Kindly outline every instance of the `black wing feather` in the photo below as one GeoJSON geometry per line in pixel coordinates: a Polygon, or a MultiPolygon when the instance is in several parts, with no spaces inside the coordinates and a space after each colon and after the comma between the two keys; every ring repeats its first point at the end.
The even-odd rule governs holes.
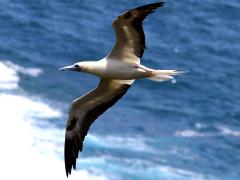
{"type": "Polygon", "coordinates": [[[124,17],[128,17],[129,16],[128,13],[130,13],[133,17],[130,22],[136,31],[139,32],[139,42],[136,42],[138,46],[141,45],[140,48],[139,52],[138,53],[137,48],[134,48],[134,52],[137,57],[142,58],[144,51],[145,48],[146,50],[145,37],[145,36],[142,24],[145,18],[150,14],[156,11],[154,11],[154,10],[164,5],[164,2],[157,2],[159,3],[146,4],[148,5],[141,6],[134,9],[126,13],[126,16],[124,13],[124,17]]]}
{"type": "MultiPolygon", "coordinates": [[[[65,148],[64,152],[65,162],[66,175],[71,174],[71,172],[72,166],[75,170],[76,166],[76,160],[78,156],[79,151],[82,151],[83,147],[83,142],[86,135],[92,123],[102,114],[109,108],[117,102],[127,91],[130,87],[130,85],[126,84],[122,84],[122,85],[115,89],[114,92],[115,96],[114,96],[110,99],[107,101],[99,103],[99,104],[92,108],[87,110],[87,113],[86,111],[82,117],[81,115],[79,120],[78,117],[74,116],[71,117],[68,121],[66,129],[65,142],[65,148]]],[[[71,116],[71,111],[70,114],[71,116]]]]}
{"type": "Polygon", "coordinates": [[[115,29],[117,40],[114,47],[108,57],[114,57],[114,54],[125,54],[120,51],[124,51],[127,50],[123,48],[122,45],[128,46],[128,48],[132,48],[133,50],[134,55],[138,57],[138,58],[142,58],[144,51],[146,48],[145,40],[145,36],[142,24],[145,18],[150,14],[154,12],[154,10],[164,5],[164,2],[157,2],[159,3],[155,3],[144,5],[128,11],[124,13],[117,17],[115,21],[113,22],[113,26],[115,29]],[[121,50],[118,48],[122,48],[121,50]]]}

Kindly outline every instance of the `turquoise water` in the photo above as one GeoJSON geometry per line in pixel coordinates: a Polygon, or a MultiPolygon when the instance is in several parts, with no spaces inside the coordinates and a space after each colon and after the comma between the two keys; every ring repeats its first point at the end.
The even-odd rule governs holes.
{"type": "MultiPolygon", "coordinates": [[[[187,74],[177,77],[176,81],[160,83],[144,80],[136,81],[124,98],[97,120],[91,128],[89,134],[85,140],[83,152],[77,162],[77,170],[69,179],[183,179],[240,179],[240,86],[239,79],[240,63],[239,32],[240,4],[239,0],[219,1],[208,0],[202,1],[188,0],[186,1],[167,1],[164,7],[160,9],[144,22],[147,48],[142,63],[147,66],[162,69],[172,69],[189,70],[187,74]]],[[[93,88],[99,79],[88,74],[64,73],[57,71],[60,67],[71,64],[80,60],[101,59],[110,51],[114,42],[114,33],[110,24],[114,17],[126,10],[153,1],[128,1],[124,0],[112,1],[95,1],[91,0],[79,1],[17,1],[1,0],[0,5],[0,102],[1,116],[0,139],[2,143],[0,168],[6,173],[0,174],[1,179],[25,178],[30,179],[66,179],[63,158],[64,131],[69,105],[72,100],[93,88]]]]}

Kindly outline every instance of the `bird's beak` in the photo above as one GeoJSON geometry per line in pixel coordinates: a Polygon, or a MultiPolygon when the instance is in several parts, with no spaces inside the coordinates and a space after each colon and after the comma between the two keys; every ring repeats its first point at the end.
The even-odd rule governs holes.
{"type": "Polygon", "coordinates": [[[76,67],[73,66],[75,65],[70,65],[72,66],[67,66],[59,69],[59,71],[76,71],[76,67]]]}

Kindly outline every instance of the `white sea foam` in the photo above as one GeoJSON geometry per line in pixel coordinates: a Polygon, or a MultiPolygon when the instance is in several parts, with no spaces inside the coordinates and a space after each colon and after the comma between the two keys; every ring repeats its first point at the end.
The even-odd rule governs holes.
{"type": "Polygon", "coordinates": [[[124,149],[132,151],[141,151],[154,153],[155,152],[153,148],[146,143],[144,138],[142,137],[130,137],[114,136],[110,135],[106,136],[102,136],[98,135],[98,136],[91,134],[89,134],[86,139],[87,143],[94,144],[94,145],[111,149],[124,149]]]}
{"type": "Polygon", "coordinates": [[[190,137],[188,138],[195,137],[202,137],[211,136],[211,134],[207,133],[200,133],[196,131],[189,129],[181,131],[177,131],[173,134],[176,136],[185,137],[190,137]]]}
{"type": "Polygon", "coordinates": [[[23,96],[3,93],[1,93],[0,96],[1,101],[0,105],[0,109],[4,109],[3,115],[5,115],[13,119],[18,115],[18,117],[23,119],[27,117],[29,119],[38,117],[45,118],[53,118],[58,117],[63,114],[59,111],[54,110],[46,104],[42,102],[36,100],[34,101],[23,96]]]}
{"type": "MultiPolygon", "coordinates": [[[[0,157],[1,161],[0,166],[2,174],[0,178],[7,179],[66,179],[63,159],[58,157],[60,152],[62,154],[64,135],[64,129],[60,130],[55,128],[48,128],[44,129],[36,126],[34,122],[37,120],[42,122],[43,118],[40,119],[40,115],[45,118],[55,118],[60,116],[61,112],[50,107],[42,102],[37,102],[22,96],[0,93],[0,99],[1,119],[0,134],[1,150],[0,157]]],[[[102,175],[91,175],[86,171],[78,171],[69,179],[107,179],[102,175]]]]}
{"type": "Polygon", "coordinates": [[[240,131],[229,129],[231,128],[220,126],[217,127],[220,132],[224,135],[229,136],[234,136],[239,137],[240,135],[240,131]]]}
{"type": "Polygon", "coordinates": [[[194,130],[188,129],[180,131],[176,131],[174,134],[175,136],[184,137],[192,138],[197,137],[206,137],[223,136],[231,136],[240,137],[240,131],[234,130],[224,126],[216,126],[216,130],[217,128],[218,132],[207,132],[209,133],[203,132],[198,132],[194,130]]]}
{"type": "Polygon", "coordinates": [[[21,73],[26,74],[30,76],[36,77],[40,75],[42,72],[42,70],[38,68],[26,68],[13,63],[10,61],[2,61],[1,59],[0,64],[0,90],[8,90],[17,89],[20,78],[18,77],[18,73],[21,73]]]}
{"type": "Polygon", "coordinates": [[[4,64],[8,66],[9,67],[10,67],[17,72],[24,74],[26,74],[30,76],[36,77],[40,75],[42,72],[42,70],[38,68],[29,68],[23,67],[13,63],[10,61],[4,61],[4,64]]]}
{"type": "MultiPolygon", "coordinates": [[[[3,92],[4,90],[15,89],[15,93],[17,92],[18,84],[20,80],[17,73],[21,71],[19,67],[0,62],[0,89],[2,90],[0,93],[0,136],[1,148],[0,159],[1,179],[33,179],[37,180],[50,179],[56,179],[60,180],[67,179],[65,173],[64,164],[62,156],[63,152],[64,129],[58,129],[46,124],[46,128],[39,127],[37,121],[43,121],[46,123],[50,123],[44,119],[59,118],[63,115],[60,111],[51,107],[46,103],[34,98],[27,97],[21,94],[14,94],[3,92]]],[[[107,179],[102,173],[91,173],[85,170],[75,171],[69,179],[102,180],[107,179]]],[[[39,73],[28,71],[29,75],[35,76],[39,73]]]]}
{"type": "Polygon", "coordinates": [[[0,90],[7,89],[16,89],[18,86],[19,78],[15,70],[14,70],[10,68],[6,65],[4,63],[0,62],[0,90]]]}

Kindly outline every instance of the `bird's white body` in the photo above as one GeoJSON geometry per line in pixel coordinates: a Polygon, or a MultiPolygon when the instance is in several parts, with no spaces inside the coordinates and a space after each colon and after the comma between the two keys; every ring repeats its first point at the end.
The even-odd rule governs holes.
{"type": "Polygon", "coordinates": [[[81,66],[82,72],[93,74],[102,78],[111,79],[118,79],[127,80],[138,79],[147,77],[151,76],[153,72],[155,71],[144,66],[134,62],[128,62],[117,60],[110,60],[106,58],[105,58],[98,61],[88,61],[76,63],[81,66]]]}
{"type": "Polygon", "coordinates": [[[98,61],[87,61],[79,62],[75,64],[81,67],[81,72],[85,72],[88,73],[107,79],[129,80],[131,80],[144,78],[148,78],[152,80],[160,82],[168,80],[174,78],[171,76],[179,74],[184,72],[180,71],[170,70],[155,70],[144,66],[136,62],[118,60],[110,59],[106,57],[98,61]]]}

